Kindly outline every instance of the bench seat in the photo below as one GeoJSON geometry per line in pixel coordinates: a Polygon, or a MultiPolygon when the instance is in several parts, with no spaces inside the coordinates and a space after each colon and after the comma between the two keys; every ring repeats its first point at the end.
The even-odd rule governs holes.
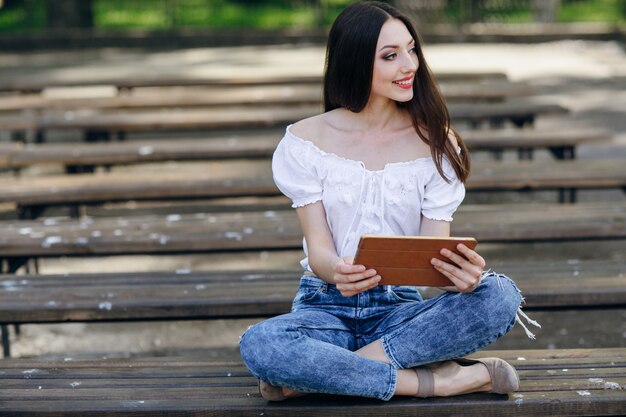
{"type": "MultiPolygon", "coordinates": [[[[100,112],[92,110],[68,111],[51,111],[41,115],[30,114],[24,115],[0,115],[0,125],[2,131],[15,132],[78,129],[88,132],[103,132],[107,133],[170,130],[199,130],[229,128],[257,128],[271,126],[282,126],[321,113],[321,105],[303,105],[301,106],[285,106],[240,107],[212,109],[162,109],[138,111],[116,111],[100,112]]],[[[448,107],[452,120],[466,122],[476,125],[485,122],[500,124],[510,120],[517,126],[531,125],[536,117],[542,115],[562,115],[568,113],[567,109],[557,104],[539,103],[528,100],[499,103],[451,103],[448,107]]]]}
{"type": "MultiPolygon", "coordinates": [[[[0,258],[33,258],[49,256],[70,256],[163,253],[179,253],[250,250],[297,249],[302,246],[302,233],[294,211],[269,210],[258,212],[176,214],[101,218],[23,220],[0,222],[0,258]]],[[[576,204],[549,204],[463,205],[455,216],[456,221],[452,225],[452,236],[475,236],[479,242],[512,242],[579,239],[616,239],[626,237],[626,205],[622,203],[580,203],[576,204]]]]}
{"type": "MultiPolygon", "coordinates": [[[[322,100],[322,85],[294,85],[239,86],[200,88],[173,88],[162,90],[136,91],[132,93],[113,96],[106,95],[80,98],[64,97],[60,91],[57,98],[51,94],[41,94],[4,96],[0,102],[0,112],[13,111],[57,109],[73,110],[78,109],[143,109],[147,108],[224,106],[233,105],[320,104],[322,100]]],[[[533,90],[527,83],[499,82],[480,82],[450,83],[441,85],[441,91],[447,101],[500,101],[510,97],[530,96],[533,90]]]]}
{"type": "MultiPolygon", "coordinates": [[[[192,139],[178,138],[174,141],[160,140],[146,140],[126,142],[91,143],[0,144],[0,167],[16,169],[40,163],[58,163],[68,166],[85,166],[123,164],[172,160],[181,161],[196,160],[270,158],[284,132],[280,130],[272,130],[265,133],[256,133],[252,135],[229,135],[192,139]]],[[[510,149],[537,149],[541,148],[560,151],[567,149],[573,153],[574,148],[581,144],[597,144],[610,138],[609,132],[603,129],[578,127],[574,129],[532,130],[505,130],[469,131],[461,132],[462,137],[470,150],[500,151],[510,149]]]]}
{"type": "MultiPolygon", "coordinates": [[[[179,270],[174,272],[67,274],[63,275],[0,275],[0,323],[39,323],[48,322],[173,319],[211,319],[265,317],[289,312],[302,270],[269,270],[201,271],[179,270]]],[[[557,262],[513,263],[493,265],[492,269],[513,277],[526,299],[525,309],[608,308],[626,306],[626,261],[586,260],[557,262]]],[[[421,292],[428,298],[440,292],[436,289],[426,288],[421,292]]]]}
{"type": "MultiPolygon", "coordinates": [[[[268,196],[280,194],[272,179],[270,162],[248,168],[248,172],[242,172],[235,178],[219,178],[209,170],[184,170],[179,167],[172,169],[163,168],[156,176],[154,172],[102,172],[94,174],[51,175],[44,177],[12,178],[0,180],[0,202],[14,203],[22,207],[34,206],[69,205],[84,203],[100,203],[125,200],[154,200],[208,198],[244,196],[268,196]]],[[[467,191],[515,191],[581,189],[626,188],[626,172],[623,159],[601,159],[595,160],[533,161],[506,162],[498,161],[478,161],[473,166],[472,173],[466,184],[467,191]]]]}
{"type": "Polygon", "coordinates": [[[482,351],[470,357],[498,356],[510,362],[519,371],[521,383],[519,391],[510,395],[480,393],[444,398],[423,399],[399,397],[387,402],[360,398],[323,395],[313,395],[278,403],[270,403],[260,398],[256,381],[248,372],[235,350],[208,351],[191,355],[147,358],[53,359],[5,359],[0,361],[0,415],[53,415],[76,416],[95,415],[120,416],[162,416],[181,415],[196,416],[219,415],[248,416],[270,415],[291,416],[398,416],[493,416],[497,415],[554,416],[624,415],[626,411],[626,396],[623,391],[626,383],[626,348],[609,349],[482,351]]]}
{"type": "MultiPolygon", "coordinates": [[[[80,87],[109,85],[122,90],[130,90],[135,88],[150,87],[203,86],[249,86],[306,84],[321,85],[322,81],[322,74],[290,76],[277,76],[213,77],[183,76],[180,72],[176,75],[157,74],[143,77],[130,77],[125,75],[120,77],[102,76],[87,78],[82,77],[78,79],[50,77],[49,70],[46,66],[38,74],[31,73],[27,76],[3,77],[0,81],[0,91],[29,92],[41,91],[47,88],[58,87],[80,87]]],[[[491,71],[437,71],[436,78],[440,81],[499,81],[507,79],[506,73],[491,71]]]]}

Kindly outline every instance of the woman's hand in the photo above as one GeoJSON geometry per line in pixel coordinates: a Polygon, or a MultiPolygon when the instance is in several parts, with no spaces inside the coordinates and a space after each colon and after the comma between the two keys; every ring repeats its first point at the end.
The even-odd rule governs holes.
{"type": "Polygon", "coordinates": [[[483,270],[486,264],[484,259],[476,252],[463,244],[459,244],[457,248],[465,257],[465,258],[447,249],[441,249],[440,254],[450,259],[453,263],[444,262],[435,258],[430,261],[437,270],[443,274],[453,282],[454,286],[450,287],[439,287],[442,289],[448,291],[471,292],[478,287],[481,281],[483,270]]]}
{"type": "Polygon", "coordinates": [[[334,272],[332,278],[337,288],[344,297],[349,297],[377,286],[381,278],[374,269],[366,270],[365,265],[353,265],[354,257],[345,257],[339,258],[333,263],[332,268],[334,272]]]}

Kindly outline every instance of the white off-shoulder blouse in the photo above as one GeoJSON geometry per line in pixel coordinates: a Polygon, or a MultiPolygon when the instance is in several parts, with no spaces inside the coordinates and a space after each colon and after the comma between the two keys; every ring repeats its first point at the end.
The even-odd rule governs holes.
{"type": "MultiPolygon", "coordinates": [[[[421,216],[435,220],[452,221],[452,216],[466,195],[464,186],[445,157],[442,164],[443,170],[450,182],[446,182],[438,172],[432,157],[424,157],[405,162],[387,163],[383,169],[374,171],[367,169],[363,162],[349,159],[321,150],[312,142],[298,137],[291,133],[290,125],[274,153],[272,162],[273,178],[280,191],[293,201],[293,208],[301,207],[322,200],[326,213],[326,218],[339,257],[355,255],[360,236],[366,234],[397,235],[419,235],[421,216]]],[[[303,248],[306,256],[300,263],[304,269],[312,272],[308,262],[308,252],[305,238],[303,248]]]]}

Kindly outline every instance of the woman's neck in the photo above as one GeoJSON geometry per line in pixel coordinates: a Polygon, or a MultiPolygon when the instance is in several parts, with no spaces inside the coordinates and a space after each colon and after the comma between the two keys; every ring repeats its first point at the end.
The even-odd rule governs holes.
{"type": "Polygon", "coordinates": [[[354,114],[358,120],[363,129],[373,132],[378,131],[385,131],[391,128],[397,128],[405,123],[405,115],[402,109],[397,106],[396,102],[387,98],[378,98],[372,97],[365,107],[361,112],[354,114]]]}

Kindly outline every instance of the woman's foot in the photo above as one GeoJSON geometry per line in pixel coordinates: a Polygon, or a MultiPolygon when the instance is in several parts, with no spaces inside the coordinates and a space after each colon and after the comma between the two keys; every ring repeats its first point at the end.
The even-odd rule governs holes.
{"type": "Polygon", "coordinates": [[[287,388],[275,386],[267,382],[263,381],[259,381],[259,392],[263,398],[269,401],[282,401],[287,399],[301,396],[307,394],[302,392],[291,390],[287,388]]]}
{"type": "Polygon", "coordinates": [[[418,396],[422,397],[437,396],[448,396],[464,394],[474,392],[485,392],[506,393],[516,391],[519,386],[519,380],[515,369],[503,360],[496,358],[489,358],[479,360],[461,359],[442,362],[437,363],[415,369],[418,377],[418,396]],[[427,374],[432,373],[432,378],[427,374]]]}

